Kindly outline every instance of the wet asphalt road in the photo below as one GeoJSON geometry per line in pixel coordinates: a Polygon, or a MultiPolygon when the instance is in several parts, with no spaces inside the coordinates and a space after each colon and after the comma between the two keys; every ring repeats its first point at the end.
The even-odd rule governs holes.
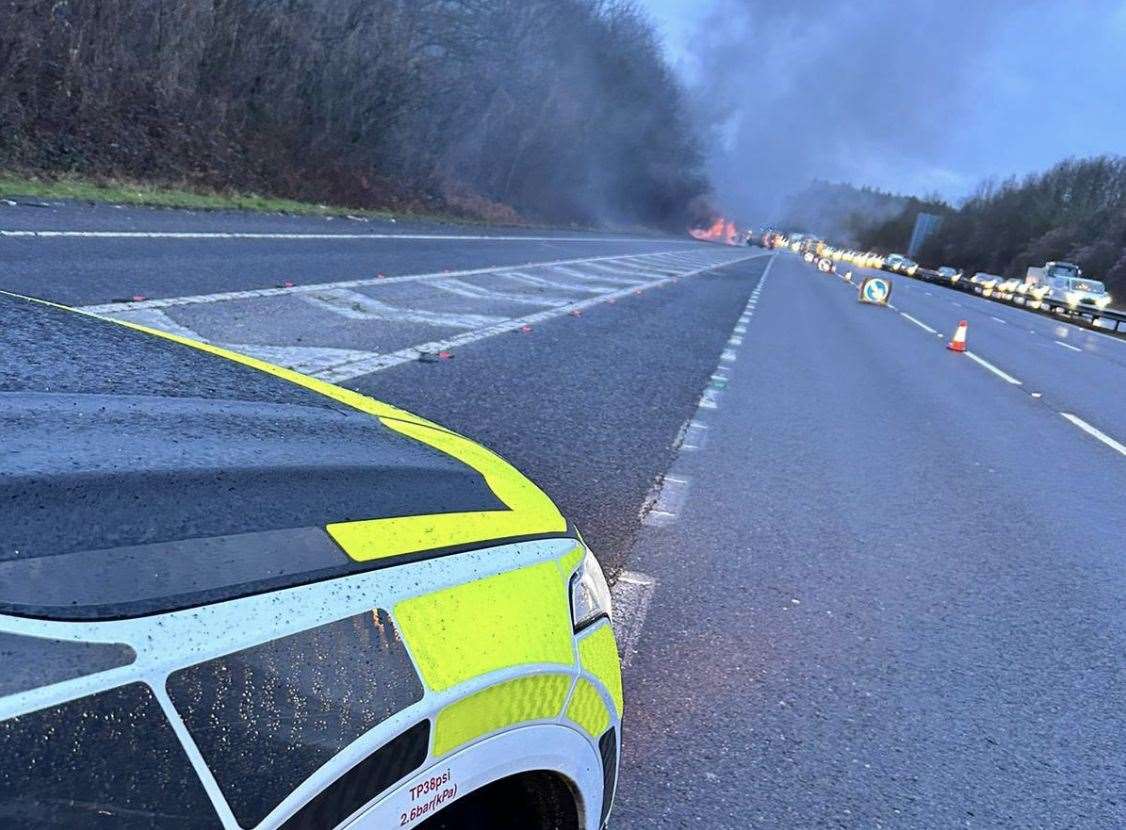
{"type": "MultiPolygon", "coordinates": [[[[459,336],[499,318],[548,311],[559,317],[453,349],[454,359],[425,364],[415,359],[379,372],[350,378],[325,377],[418,413],[482,441],[518,465],[556,500],[613,573],[636,531],[646,494],[670,463],[677,434],[692,411],[731,326],[765,261],[760,251],[736,250],[679,239],[500,229],[500,237],[562,237],[572,241],[384,239],[377,240],[67,237],[0,237],[0,288],[70,304],[105,303],[138,292],[151,300],[205,294],[205,302],[145,309],[139,321],[229,345],[308,371],[357,355],[379,354],[444,337],[459,336]],[[512,265],[531,282],[489,274],[462,277],[455,290],[481,289],[479,298],[433,289],[433,280],[394,283],[395,275],[512,265]],[[372,278],[378,268],[392,280],[348,291],[349,302],[328,309],[308,303],[300,290],[312,284],[372,278]],[[395,314],[361,320],[349,303],[376,299],[399,310],[445,315],[465,325],[451,326],[395,314]],[[747,265],[649,286],[653,281],[700,265],[758,254],[747,265]],[[290,281],[296,286],[272,297],[244,296],[217,302],[206,292],[246,292],[290,281]],[[699,257],[689,264],[677,259],[619,264],[614,258],[656,252],[699,257]],[[547,301],[606,301],[575,316],[547,301]],[[523,264],[593,258],[595,264],[535,268],[523,264]]],[[[479,227],[411,226],[248,215],[193,214],[100,207],[0,208],[0,230],[312,234],[344,232],[481,235],[479,227]]]]}
{"type": "Polygon", "coordinates": [[[33,208],[24,206],[0,207],[0,276],[3,288],[77,306],[139,296],[156,298],[271,287],[287,282],[302,284],[413,274],[696,247],[690,239],[566,230],[490,229],[477,226],[276,216],[267,215],[116,208],[104,205],[33,208]],[[268,235],[230,238],[165,236],[150,239],[127,234],[221,234],[268,235]],[[43,237],[3,235],[5,231],[21,234],[37,231],[78,235],[43,237]],[[448,235],[473,239],[404,238],[448,235]],[[84,236],[93,233],[123,234],[109,237],[84,236]]]}
{"type": "MultiPolygon", "coordinates": [[[[852,289],[788,256],[778,257],[744,327],[738,320],[770,259],[753,250],[735,252],[678,239],[494,240],[336,240],[0,237],[0,287],[74,304],[106,303],[122,296],[170,297],[451,270],[520,265],[517,271],[464,276],[465,285],[436,290],[434,281],[353,287],[345,304],[312,304],[298,291],[145,309],[156,320],[213,339],[279,349],[332,373],[324,353],[378,353],[474,330],[468,315],[497,318],[545,309],[556,316],[457,346],[450,360],[410,361],[341,381],[480,439],[519,465],[557,500],[611,569],[647,574],[657,585],[626,674],[627,707],[622,782],[612,827],[1116,827],[1126,825],[1125,711],[1126,458],[1061,417],[1065,411],[1126,442],[1126,344],[1010,309],[896,279],[893,304],[939,332],[930,334],[893,310],[858,306],[852,289]],[[645,497],[670,467],[687,484],[672,520],[660,527],[640,524],[645,497]],[[942,346],[959,317],[971,319],[970,347],[1022,384],[1018,386],[942,346]],[[707,424],[707,443],[676,452],[681,429],[690,419],[707,424]],[[721,366],[728,378],[712,409],[696,409],[711,375],[721,366]],[[568,302],[595,299],[578,317],[548,303],[557,296],[568,302]],[[556,267],[542,263],[598,257],[618,260],[556,267]]],[[[344,222],[65,208],[0,210],[0,227],[319,234],[344,222]]],[[[466,230],[414,226],[413,235],[466,230]]]]}
{"type": "MultiPolygon", "coordinates": [[[[1014,345],[970,328],[970,346],[989,362],[1029,370],[1020,387],[944,348],[944,343],[891,309],[858,305],[854,288],[785,255],[776,262],[753,310],[716,409],[696,413],[708,436],[701,448],[681,452],[670,473],[681,483],[681,503],[671,524],[645,528],[626,559],[628,568],[657,580],[648,618],[625,674],[627,705],[623,772],[615,828],[682,827],[1068,827],[1105,828],[1126,826],[1126,674],[1126,565],[1126,457],[1077,429],[1058,413],[1065,406],[1100,424],[1114,425],[1126,400],[1121,369],[1115,392],[1078,397],[1046,383],[1070,359],[1113,366],[1126,344],[1101,340],[1082,353],[1042,347],[1034,366],[1018,349],[1036,349],[1032,335],[1014,345]]],[[[939,316],[939,299],[895,281],[897,308],[948,328],[964,308],[939,316]]]]}

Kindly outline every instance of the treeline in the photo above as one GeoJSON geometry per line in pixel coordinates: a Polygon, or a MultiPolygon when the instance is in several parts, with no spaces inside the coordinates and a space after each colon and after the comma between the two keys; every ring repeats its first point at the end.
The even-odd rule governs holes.
{"type": "Polygon", "coordinates": [[[1046,172],[995,184],[984,184],[966,203],[946,217],[940,231],[925,244],[922,255],[928,262],[962,264],[973,270],[1021,277],[1029,266],[1052,260],[1076,262],[1088,276],[1105,281],[1111,293],[1126,299],[1126,158],[1105,156],[1061,162],[1046,172]]]}
{"type": "Polygon", "coordinates": [[[1055,259],[1077,263],[1090,278],[1104,280],[1112,294],[1126,298],[1126,158],[1103,156],[1088,159],[1063,161],[1045,172],[998,183],[986,182],[957,210],[936,199],[910,199],[896,216],[888,220],[870,222],[859,234],[861,246],[886,252],[905,249],[919,211],[943,214],[941,229],[926,241],[918,258],[931,266],[946,264],[965,269],[969,273],[982,271],[1010,276],[1023,276],[1030,265],[1039,265],[1055,259]]]}
{"type": "Polygon", "coordinates": [[[910,198],[873,188],[816,179],[787,198],[781,214],[780,228],[787,231],[813,233],[842,245],[859,246],[862,238],[871,236],[876,227],[899,218],[910,203],[910,198]]]}
{"type": "Polygon", "coordinates": [[[0,0],[0,166],[26,171],[69,172],[193,184],[358,206],[445,210],[502,219],[521,216],[562,222],[631,222],[682,229],[691,222],[693,205],[707,190],[702,157],[680,86],[665,63],[654,30],[630,0],[0,0]]]}

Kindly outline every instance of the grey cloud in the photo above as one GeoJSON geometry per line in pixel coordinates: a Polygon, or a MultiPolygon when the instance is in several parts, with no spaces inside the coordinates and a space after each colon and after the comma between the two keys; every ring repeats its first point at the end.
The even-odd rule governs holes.
{"type": "Polygon", "coordinates": [[[1102,90],[1100,77],[1124,78],[1121,43],[1125,20],[1120,2],[1065,2],[1061,0],[987,0],[979,2],[925,0],[837,2],[757,0],[710,0],[681,15],[690,54],[685,64],[702,121],[709,129],[715,187],[720,206],[750,221],[768,220],[789,193],[812,178],[848,181],[903,192],[936,192],[953,199],[966,194],[981,177],[1025,172],[1077,153],[1126,150],[1126,104],[1104,92],[1101,106],[1082,106],[1085,90],[1102,90]],[[1075,118],[1090,118],[1092,130],[1077,141],[1055,123],[1074,124],[1075,118]]]}

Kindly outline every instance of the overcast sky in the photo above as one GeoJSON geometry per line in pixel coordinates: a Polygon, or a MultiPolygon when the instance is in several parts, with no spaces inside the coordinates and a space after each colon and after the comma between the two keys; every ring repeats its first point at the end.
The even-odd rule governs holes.
{"type": "Polygon", "coordinates": [[[874,186],[903,193],[937,192],[954,201],[968,194],[981,179],[1042,170],[1064,157],[1126,152],[1126,0],[689,0],[642,0],[662,30],[672,60],[696,95],[702,123],[709,126],[713,177],[721,207],[745,222],[767,221],[786,192],[814,177],[874,186]]]}

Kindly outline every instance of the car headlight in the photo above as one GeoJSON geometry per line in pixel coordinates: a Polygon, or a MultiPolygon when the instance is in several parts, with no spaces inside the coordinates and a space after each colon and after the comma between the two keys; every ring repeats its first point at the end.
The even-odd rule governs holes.
{"type": "Polygon", "coordinates": [[[1069,305],[1075,305],[1079,303],[1080,296],[1077,292],[1069,291],[1065,295],[1065,299],[1069,305]]]}
{"type": "Polygon", "coordinates": [[[574,629],[578,631],[602,617],[610,618],[612,614],[611,594],[603,570],[594,555],[588,550],[578,569],[572,578],[571,585],[571,605],[574,629]]]}
{"type": "Polygon", "coordinates": [[[1107,307],[1111,301],[1110,295],[1106,295],[1095,300],[1097,306],[1102,309],[1107,307]]]}

